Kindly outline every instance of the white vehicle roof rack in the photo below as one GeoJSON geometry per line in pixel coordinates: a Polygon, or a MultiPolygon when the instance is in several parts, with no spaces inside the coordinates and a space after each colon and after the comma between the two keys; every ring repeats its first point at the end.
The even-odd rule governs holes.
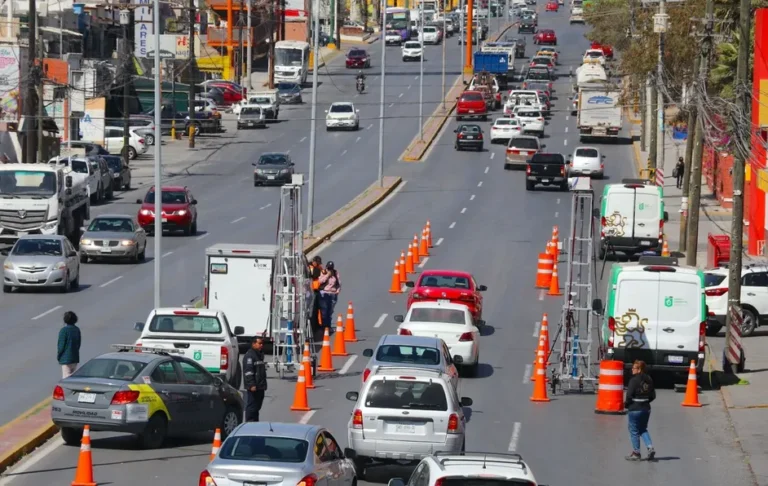
{"type": "Polygon", "coordinates": [[[112,344],[111,348],[119,352],[127,352],[132,351],[137,352],[157,354],[165,355],[169,355],[173,354],[178,355],[183,355],[183,351],[171,348],[149,347],[133,345],[121,344],[112,344]]]}
{"type": "Polygon", "coordinates": [[[443,467],[448,462],[454,461],[459,462],[482,462],[484,467],[487,463],[502,464],[508,464],[520,466],[525,471],[528,469],[520,454],[512,453],[497,453],[475,452],[460,452],[459,454],[441,451],[433,453],[443,467]]]}
{"type": "Polygon", "coordinates": [[[377,365],[376,374],[385,374],[391,371],[396,370],[404,370],[418,375],[421,374],[430,374],[440,376],[444,375],[442,371],[438,369],[426,368],[419,368],[411,366],[399,365],[385,365],[377,365]]]}

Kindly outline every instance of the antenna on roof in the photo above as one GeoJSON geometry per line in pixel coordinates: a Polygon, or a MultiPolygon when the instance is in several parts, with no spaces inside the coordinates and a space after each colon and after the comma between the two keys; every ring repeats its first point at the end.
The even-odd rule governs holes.
{"type": "Polygon", "coordinates": [[[269,430],[269,431],[274,433],[274,431],[272,427],[271,422],[268,422],[269,430]]]}

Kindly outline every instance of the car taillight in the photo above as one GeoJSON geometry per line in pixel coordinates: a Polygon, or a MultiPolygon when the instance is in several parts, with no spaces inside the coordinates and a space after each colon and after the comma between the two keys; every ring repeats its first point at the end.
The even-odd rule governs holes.
{"type": "Polygon", "coordinates": [[[401,335],[405,335],[409,336],[413,334],[412,333],[410,330],[402,328],[401,327],[398,331],[398,334],[401,335]]]}
{"type": "Polygon", "coordinates": [[[141,138],[137,141],[141,144],[144,144],[145,143],[145,139],[141,138]]]}
{"type": "Polygon", "coordinates": [[[363,380],[361,381],[365,382],[369,376],[371,372],[371,370],[366,368],[363,373],[363,380]]]}
{"type": "Polygon", "coordinates": [[[462,334],[459,339],[460,342],[468,342],[473,341],[473,334],[470,332],[466,332],[462,334]]]}
{"type": "Polygon", "coordinates": [[[702,353],[705,351],[706,339],[706,332],[707,326],[706,321],[704,321],[700,323],[699,332],[699,352],[702,353]]]}
{"type": "Polygon", "coordinates": [[[447,433],[452,434],[458,433],[459,423],[459,418],[457,414],[453,413],[452,413],[449,418],[448,424],[447,433]]]}
{"type": "Polygon", "coordinates": [[[297,486],[314,486],[317,484],[318,478],[315,474],[310,474],[301,479],[297,484],[297,486]]]}
{"type": "Polygon", "coordinates": [[[420,299],[422,298],[421,294],[417,293],[413,293],[413,298],[416,299],[420,299]]]}
{"type": "Polygon", "coordinates": [[[61,401],[65,401],[65,397],[64,392],[62,387],[57,385],[54,389],[53,392],[53,400],[61,401]]]}
{"type": "Polygon", "coordinates": [[[208,471],[206,470],[205,470],[201,472],[199,479],[199,486],[216,486],[215,482],[208,471]]]}
{"type": "MultiPolygon", "coordinates": [[[[134,345],[139,348],[143,347],[142,346],[142,343],[140,342],[138,342],[134,345]]],[[[142,352],[141,349],[136,349],[133,351],[138,353],[142,352]]]]}
{"type": "Polygon", "coordinates": [[[531,167],[532,166],[528,165],[526,167],[526,174],[529,175],[531,174],[531,167]]]}
{"type": "Polygon", "coordinates": [[[204,289],[204,293],[203,300],[204,307],[207,307],[208,303],[208,290],[207,285],[204,289]]]}
{"type": "Polygon", "coordinates": [[[356,409],[353,414],[353,428],[356,429],[362,429],[363,427],[363,415],[361,410],[360,409],[356,409]]]}
{"type": "Polygon", "coordinates": [[[140,394],[139,391],[128,390],[126,391],[119,391],[114,394],[111,403],[113,405],[121,405],[136,402],[140,394]]]}
{"type": "Polygon", "coordinates": [[[220,357],[220,371],[224,371],[228,370],[229,360],[229,351],[227,347],[225,346],[221,346],[220,357]]]}
{"type": "Polygon", "coordinates": [[[565,166],[561,166],[560,168],[560,172],[561,176],[565,176],[565,166]]]}
{"type": "Polygon", "coordinates": [[[463,139],[464,135],[463,137],[463,133],[459,133],[457,138],[459,139],[463,139]]]}
{"type": "Polygon", "coordinates": [[[605,217],[601,217],[601,238],[604,238],[605,236],[605,226],[606,228],[607,221],[605,217]]]}
{"type": "Polygon", "coordinates": [[[705,290],[706,297],[707,296],[713,297],[717,296],[721,296],[725,294],[728,290],[728,288],[717,288],[715,289],[709,289],[705,290]]]}
{"type": "Polygon", "coordinates": [[[614,344],[614,338],[613,334],[615,331],[616,326],[615,319],[614,317],[609,317],[608,322],[608,328],[611,334],[608,338],[608,346],[613,348],[614,344]]]}
{"type": "Polygon", "coordinates": [[[478,140],[482,140],[483,138],[482,134],[479,134],[478,136],[478,140]]]}

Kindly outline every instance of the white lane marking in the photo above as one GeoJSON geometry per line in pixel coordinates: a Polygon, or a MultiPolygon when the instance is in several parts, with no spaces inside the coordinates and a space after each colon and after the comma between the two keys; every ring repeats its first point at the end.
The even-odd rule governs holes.
{"type": "Polygon", "coordinates": [[[539,293],[538,299],[539,301],[543,301],[544,300],[545,292],[546,292],[545,289],[541,289],[539,293]]]}
{"type": "Polygon", "coordinates": [[[401,293],[406,293],[408,289],[408,288],[404,283],[401,287],[401,293]]]}
{"type": "Polygon", "coordinates": [[[15,479],[19,477],[31,469],[47,456],[53,452],[58,448],[64,446],[64,441],[60,437],[56,437],[41,448],[36,450],[18,465],[10,471],[13,474],[0,479],[0,485],[4,486],[11,483],[15,479]]]}
{"type": "Polygon", "coordinates": [[[391,103],[387,106],[390,108],[392,108],[394,105],[394,103],[391,103]]]}
{"type": "Polygon", "coordinates": [[[165,258],[165,257],[169,256],[175,252],[172,251],[171,251],[164,253],[161,257],[161,258],[165,258]]]}
{"type": "Polygon", "coordinates": [[[231,220],[231,224],[234,224],[239,222],[245,219],[246,217],[244,216],[242,217],[240,217],[232,221],[231,220]]]}
{"type": "Polygon", "coordinates": [[[330,168],[332,165],[333,164],[328,164],[324,169],[326,170],[330,168]]]}
{"type": "Polygon", "coordinates": [[[271,207],[272,204],[270,203],[266,205],[259,208],[259,210],[263,210],[268,208],[271,207]]]}
{"type": "Polygon", "coordinates": [[[118,276],[100,285],[99,288],[103,288],[108,286],[113,283],[123,278],[123,276],[118,276]]]}
{"type": "Polygon", "coordinates": [[[485,175],[486,174],[489,172],[490,168],[491,167],[487,166],[484,171],[485,175]]]}
{"type": "Polygon", "coordinates": [[[493,151],[490,155],[490,159],[493,159],[495,155],[495,154],[493,151]]]}
{"type": "Polygon", "coordinates": [[[304,137],[300,140],[300,143],[303,143],[307,138],[306,136],[304,137]]]}
{"type": "Polygon", "coordinates": [[[357,95],[356,93],[353,97],[353,98],[357,98],[359,96],[359,92],[357,95]]]}
{"type": "Polygon", "coordinates": [[[359,135],[356,140],[356,144],[357,143],[361,140],[361,138],[359,135]]]}
{"type": "Polygon", "coordinates": [[[470,197],[470,201],[473,201],[475,199],[476,195],[472,194],[470,197]]]}
{"type": "Polygon", "coordinates": [[[567,146],[568,142],[567,138],[565,141],[564,139],[564,145],[567,146]]]}
{"type": "Polygon", "coordinates": [[[570,127],[565,127],[565,133],[567,133],[569,128],[570,127]]]}
{"type": "Polygon", "coordinates": [[[439,238],[435,245],[436,246],[440,246],[441,244],[444,240],[444,238],[440,237],[442,238],[439,238]]]}
{"type": "Polygon", "coordinates": [[[559,204],[560,204],[561,199],[559,198],[557,198],[556,203],[559,204]]]}
{"type": "Polygon", "coordinates": [[[418,268],[424,268],[429,259],[429,257],[425,257],[422,262],[418,265],[418,268]]]}
{"type": "Polygon", "coordinates": [[[540,321],[536,321],[535,324],[534,328],[533,337],[539,337],[539,335],[541,323],[540,321]]]}
{"type": "Polygon", "coordinates": [[[556,211],[554,214],[554,217],[557,218],[559,217],[559,212],[556,211]]]}
{"type": "Polygon", "coordinates": [[[461,214],[464,214],[466,212],[467,208],[465,206],[463,209],[462,207],[461,214]]]}
{"type": "Polygon", "coordinates": [[[527,384],[530,382],[530,378],[532,370],[532,365],[528,363],[525,367],[523,379],[523,384],[527,384]]]}
{"type": "Polygon", "coordinates": [[[418,74],[417,76],[414,77],[414,80],[418,80],[419,78],[418,74]]]}
{"type": "Polygon", "coordinates": [[[483,183],[483,181],[482,181],[478,182],[477,188],[478,187],[482,187],[483,183]]]}
{"type": "Polygon", "coordinates": [[[403,97],[403,93],[400,93],[398,96],[398,98],[402,98],[403,97]]]}
{"type": "Polygon", "coordinates": [[[341,154],[341,156],[344,156],[348,151],[346,148],[341,154]]]}
{"type": "Polygon", "coordinates": [[[316,412],[315,410],[311,410],[307,412],[299,419],[299,424],[307,424],[311,419],[316,412]]]}
{"type": "Polygon", "coordinates": [[[196,238],[197,241],[201,240],[209,236],[210,234],[211,233],[206,233],[196,238]]]}
{"type": "Polygon", "coordinates": [[[409,91],[411,89],[411,85],[408,85],[407,88],[409,91]]]}
{"type": "Polygon", "coordinates": [[[566,114],[565,120],[568,121],[569,120],[569,116],[567,115],[566,114]]]}
{"type": "Polygon", "coordinates": [[[449,227],[449,229],[453,229],[455,227],[456,223],[457,222],[452,222],[449,227]]]}
{"type": "Polygon", "coordinates": [[[343,366],[339,371],[338,374],[342,375],[346,374],[349,370],[351,366],[355,361],[357,359],[357,355],[352,355],[346,362],[343,366]]]}
{"type": "Polygon", "coordinates": [[[62,308],[61,304],[52,308],[32,318],[31,320],[37,320],[50,314],[62,308]]]}
{"type": "Polygon", "coordinates": [[[379,328],[383,323],[386,319],[388,315],[387,313],[383,313],[376,322],[373,327],[375,328],[379,328]]]}
{"type": "Polygon", "coordinates": [[[513,452],[517,450],[517,446],[520,436],[521,422],[515,422],[514,424],[512,433],[508,448],[508,452],[513,452]]]}
{"type": "Polygon", "coordinates": [[[370,130],[372,127],[373,129],[373,126],[375,125],[371,124],[366,128],[366,130],[370,130]]]}

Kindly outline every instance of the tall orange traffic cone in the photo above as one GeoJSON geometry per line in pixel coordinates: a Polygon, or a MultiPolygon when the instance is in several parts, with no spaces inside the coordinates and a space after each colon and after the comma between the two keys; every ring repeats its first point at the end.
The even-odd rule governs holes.
{"type": "Polygon", "coordinates": [[[218,453],[220,449],[222,443],[221,436],[221,429],[217,428],[215,431],[212,448],[210,456],[209,461],[213,461],[218,453]]]}
{"type": "Polygon", "coordinates": [[[418,266],[421,260],[422,256],[419,251],[419,242],[418,238],[416,234],[414,234],[412,245],[412,252],[413,262],[414,266],[418,266]]]}
{"type": "Polygon", "coordinates": [[[413,248],[411,243],[409,243],[407,252],[406,257],[405,266],[406,264],[406,274],[411,274],[415,272],[414,262],[413,255],[413,248]]]}
{"type": "Polygon", "coordinates": [[[330,338],[329,328],[325,326],[324,333],[319,366],[318,367],[318,372],[336,372],[335,368],[333,367],[331,347],[330,338]]]}
{"type": "Polygon", "coordinates": [[[551,240],[547,241],[547,242],[545,246],[546,248],[545,250],[546,254],[553,256],[555,256],[555,249],[551,240]]]}
{"type": "Polygon", "coordinates": [[[315,389],[314,381],[312,373],[312,366],[310,352],[310,345],[309,340],[306,340],[304,346],[302,359],[302,363],[304,367],[305,375],[305,385],[307,389],[315,389]]]}
{"type": "MultiPolygon", "coordinates": [[[[540,341],[543,340],[543,345],[545,352],[545,357],[548,355],[550,347],[549,341],[548,322],[548,314],[544,313],[540,324],[539,337],[540,341]]],[[[535,365],[538,354],[538,347],[535,355],[533,364],[535,365]]],[[[545,361],[545,366],[548,365],[545,361]]]]}
{"type": "Polygon", "coordinates": [[[305,378],[304,362],[301,362],[297,378],[293,405],[289,409],[293,411],[309,411],[308,400],[305,378]]]}
{"type": "Polygon", "coordinates": [[[681,405],[685,407],[702,407],[702,405],[699,401],[698,394],[698,390],[696,370],[695,361],[691,359],[685,396],[681,405]]]}
{"type": "Polygon", "coordinates": [[[74,479],[70,486],[97,486],[97,484],[94,480],[93,475],[93,468],[90,435],[90,429],[89,425],[84,425],[83,433],[77,467],[74,479]]]}
{"type": "Polygon", "coordinates": [[[559,281],[557,267],[557,263],[556,261],[553,267],[553,271],[549,291],[547,295],[552,296],[559,296],[564,295],[560,291],[559,281]]]}
{"type": "Polygon", "coordinates": [[[662,251],[661,256],[664,257],[668,257],[670,256],[670,252],[667,240],[665,238],[663,241],[662,251]]]}
{"type": "Polygon", "coordinates": [[[336,330],[334,337],[334,341],[331,353],[333,357],[334,356],[348,356],[346,349],[344,331],[343,323],[341,314],[338,315],[336,330]]]}
{"type": "Polygon", "coordinates": [[[391,281],[391,285],[389,291],[391,293],[402,293],[402,288],[400,280],[399,268],[399,264],[396,260],[394,267],[393,274],[391,281]]]}
{"type": "Polygon", "coordinates": [[[351,300],[348,304],[348,308],[346,317],[346,321],[344,325],[344,342],[357,342],[356,334],[354,313],[353,306],[351,300]]]}
{"type": "Polygon", "coordinates": [[[401,252],[398,268],[400,283],[403,284],[407,281],[407,274],[406,269],[405,252],[401,252]]]}
{"type": "Polygon", "coordinates": [[[544,366],[546,370],[546,362],[548,350],[545,343],[544,339],[544,335],[540,332],[537,346],[533,364],[533,368],[534,372],[531,378],[531,381],[535,381],[540,377],[535,373],[538,360],[542,357],[545,361],[544,366]]]}
{"type": "Polygon", "coordinates": [[[432,234],[431,231],[431,224],[429,220],[427,220],[426,225],[426,230],[428,245],[429,248],[433,248],[432,234]]]}
{"type": "Polygon", "coordinates": [[[549,402],[550,400],[547,396],[547,392],[546,367],[544,362],[545,358],[545,353],[542,349],[538,355],[536,364],[534,370],[534,382],[533,393],[529,401],[538,402],[549,402]]]}
{"type": "Polygon", "coordinates": [[[551,239],[553,247],[553,255],[557,258],[555,259],[559,258],[559,250],[560,252],[559,243],[559,231],[557,226],[553,226],[552,236],[551,239]]]}
{"type": "Polygon", "coordinates": [[[427,240],[426,233],[426,229],[423,229],[421,238],[420,243],[420,247],[419,252],[421,256],[428,257],[429,253],[427,240]]]}

